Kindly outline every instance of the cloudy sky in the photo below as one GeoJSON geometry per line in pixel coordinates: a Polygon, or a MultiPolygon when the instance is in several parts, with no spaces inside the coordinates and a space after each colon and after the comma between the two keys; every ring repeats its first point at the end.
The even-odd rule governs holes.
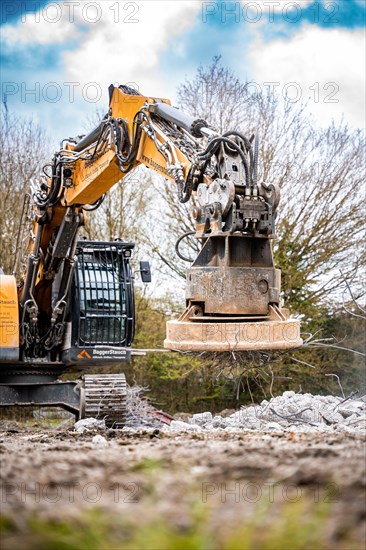
{"type": "Polygon", "coordinates": [[[96,112],[96,105],[107,105],[107,89],[110,83],[134,83],[146,95],[168,97],[174,100],[179,83],[193,76],[198,65],[208,65],[214,55],[221,55],[223,64],[230,66],[239,77],[252,81],[266,91],[270,86],[280,94],[286,94],[295,101],[305,100],[318,123],[324,125],[343,116],[352,127],[365,127],[365,26],[366,0],[297,0],[265,0],[233,2],[185,0],[87,1],[63,1],[1,0],[1,59],[2,95],[6,97],[8,108],[24,115],[32,115],[45,125],[55,140],[84,132],[86,117],[96,112]]]}

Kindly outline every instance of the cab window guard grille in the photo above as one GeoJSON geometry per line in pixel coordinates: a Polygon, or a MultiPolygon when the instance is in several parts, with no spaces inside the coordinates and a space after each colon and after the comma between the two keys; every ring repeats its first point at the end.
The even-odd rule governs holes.
{"type": "Polygon", "coordinates": [[[77,252],[78,257],[76,275],[78,280],[80,313],[78,326],[78,335],[79,345],[84,346],[104,345],[119,346],[129,345],[132,338],[133,312],[133,304],[131,272],[128,260],[124,255],[126,248],[126,243],[95,243],[89,242],[81,242],[77,252]]]}

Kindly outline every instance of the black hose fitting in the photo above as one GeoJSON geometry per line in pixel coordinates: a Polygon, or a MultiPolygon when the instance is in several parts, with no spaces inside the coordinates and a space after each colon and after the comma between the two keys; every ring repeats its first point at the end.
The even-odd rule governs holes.
{"type": "Polygon", "coordinates": [[[208,126],[207,122],[203,119],[196,119],[191,125],[190,130],[189,130],[193,137],[198,138],[202,137],[201,129],[205,127],[207,128],[208,126]]]}

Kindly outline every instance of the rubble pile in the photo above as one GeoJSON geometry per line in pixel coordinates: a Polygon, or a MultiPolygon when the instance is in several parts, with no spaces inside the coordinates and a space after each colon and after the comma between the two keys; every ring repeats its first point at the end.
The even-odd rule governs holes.
{"type": "Polygon", "coordinates": [[[227,417],[219,415],[213,416],[210,411],[192,415],[184,422],[178,419],[171,422],[169,429],[175,431],[198,431],[215,430],[236,431],[240,430],[269,431],[315,432],[342,430],[346,432],[358,432],[366,430],[366,396],[359,398],[344,398],[332,396],[324,396],[296,393],[292,391],[285,391],[282,396],[273,397],[269,400],[264,400],[258,405],[245,407],[227,417]]]}
{"type": "MultiPolygon", "coordinates": [[[[142,396],[146,389],[136,386],[127,388],[127,416],[124,430],[150,430],[160,429],[166,432],[199,432],[216,431],[235,432],[240,431],[281,432],[331,432],[336,430],[351,433],[366,433],[366,395],[358,398],[353,395],[346,398],[297,393],[290,391],[286,391],[280,396],[273,397],[269,400],[264,400],[260,404],[244,407],[228,416],[224,410],[222,415],[214,415],[210,412],[206,412],[190,415],[184,413],[173,418],[155,409],[147,399],[142,396]]],[[[78,433],[102,431],[106,429],[104,419],[87,418],[76,423],[74,428],[78,433]]]]}

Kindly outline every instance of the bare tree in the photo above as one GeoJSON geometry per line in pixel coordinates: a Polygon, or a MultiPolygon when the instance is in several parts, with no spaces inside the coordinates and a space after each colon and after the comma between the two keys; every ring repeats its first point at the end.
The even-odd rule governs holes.
{"type": "Polygon", "coordinates": [[[23,119],[8,111],[5,100],[1,110],[0,135],[0,233],[1,237],[0,264],[6,273],[11,273],[13,266],[17,235],[24,197],[29,188],[30,180],[38,176],[47,157],[47,141],[45,133],[40,126],[31,119],[23,119]]]}
{"type": "Polygon", "coordinates": [[[87,214],[87,220],[84,232],[89,239],[112,240],[119,237],[126,241],[131,240],[138,243],[143,241],[144,230],[146,229],[146,218],[148,215],[148,207],[150,192],[150,178],[145,167],[139,167],[132,173],[123,178],[107,193],[101,206],[95,211],[87,214]]]}
{"type": "MultiPolygon", "coordinates": [[[[194,203],[194,199],[189,203],[179,203],[177,191],[174,184],[160,176],[154,175],[152,178],[152,184],[154,192],[154,201],[150,204],[151,209],[149,214],[154,221],[151,225],[151,230],[144,235],[144,241],[157,260],[156,265],[158,271],[164,276],[169,277],[173,277],[175,281],[181,284],[185,274],[187,264],[178,257],[175,248],[175,244],[182,235],[192,232],[194,228],[192,213],[192,208],[194,203]]],[[[200,246],[196,240],[188,238],[181,243],[179,248],[182,254],[189,258],[194,258],[198,253],[200,246]]]]}
{"type": "Polygon", "coordinates": [[[250,83],[240,81],[229,68],[222,66],[220,62],[220,56],[216,56],[209,67],[198,66],[195,78],[191,80],[187,80],[178,87],[178,103],[183,110],[195,116],[201,117],[214,126],[216,130],[222,133],[228,129],[239,129],[246,121],[246,112],[248,104],[248,100],[253,100],[250,83]]]}
{"type": "MultiPolygon", "coordinates": [[[[276,248],[276,261],[282,272],[284,297],[294,310],[311,316],[313,306],[337,293],[342,283],[341,268],[346,279],[352,276],[356,257],[360,274],[365,265],[365,254],[363,245],[364,215],[362,204],[362,188],[365,177],[364,136],[361,131],[351,132],[346,124],[332,125],[324,129],[318,128],[308,115],[305,106],[278,97],[273,93],[260,91],[249,82],[241,82],[229,68],[220,66],[220,58],[215,57],[210,67],[199,67],[193,80],[184,82],[178,89],[178,97],[181,108],[193,115],[203,117],[217,130],[239,129],[249,136],[253,133],[260,135],[260,148],[261,178],[268,183],[276,182],[281,186],[282,195],[277,226],[278,244],[276,248]]],[[[172,257],[172,244],[180,234],[189,231],[193,226],[189,208],[179,204],[173,188],[160,180],[158,187],[165,204],[160,221],[165,219],[167,234],[165,239],[150,243],[173,274],[184,275],[185,269],[183,262],[172,257]]],[[[191,239],[192,254],[196,252],[196,243],[191,239]]],[[[341,300],[339,293],[334,298],[341,300]]]]}

